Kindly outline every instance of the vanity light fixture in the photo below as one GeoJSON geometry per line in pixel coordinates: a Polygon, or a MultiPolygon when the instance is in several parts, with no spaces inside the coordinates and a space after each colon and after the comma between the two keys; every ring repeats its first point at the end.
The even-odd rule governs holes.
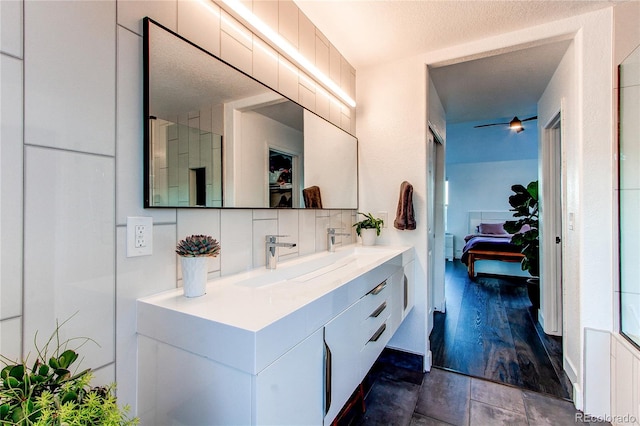
{"type": "Polygon", "coordinates": [[[315,78],[323,85],[346,103],[346,104],[355,109],[356,104],[354,100],[332,80],[307,59],[295,48],[276,32],[244,6],[240,0],[220,0],[226,5],[260,34],[269,40],[273,43],[290,58],[315,78]]]}

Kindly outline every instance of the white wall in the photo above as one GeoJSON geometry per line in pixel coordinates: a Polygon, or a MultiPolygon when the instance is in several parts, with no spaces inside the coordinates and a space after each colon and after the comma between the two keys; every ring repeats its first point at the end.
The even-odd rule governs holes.
{"type": "MultiPolygon", "coordinates": [[[[102,346],[86,345],[81,352],[87,355],[82,365],[98,368],[97,382],[106,383],[117,380],[120,402],[136,405],[136,370],[135,299],[179,285],[180,272],[174,249],[178,240],[191,233],[209,233],[222,242],[222,255],[209,263],[210,277],[228,274],[264,264],[264,234],[289,234],[298,244],[295,250],[281,252],[284,258],[325,250],[327,226],[350,228],[354,220],[354,210],[217,210],[143,209],[142,26],[141,19],[147,15],[173,30],[197,42],[248,73],[254,75],[352,134],[356,126],[353,111],[321,93],[272,49],[244,29],[231,27],[229,16],[221,25],[220,8],[213,3],[186,0],[154,1],[48,1],[38,2],[2,1],[0,51],[1,134],[0,263],[0,353],[15,358],[30,353],[35,330],[44,338],[54,329],[56,319],[63,320],[79,312],[62,330],[62,337],[90,336],[102,346]],[[154,223],[153,256],[125,258],[126,216],[152,216],[154,223]]],[[[256,2],[254,10],[295,44],[350,95],[355,96],[355,71],[333,46],[290,1],[256,2]]],[[[353,235],[342,240],[343,244],[355,240],[353,235]]]]}
{"type": "Polygon", "coordinates": [[[515,184],[521,184],[525,186],[530,182],[537,179],[537,160],[532,159],[524,160],[499,161],[475,163],[459,163],[447,165],[447,174],[449,185],[448,232],[454,234],[454,253],[456,258],[460,258],[464,244],[464,237],[470,233],[468,211],[507,211],[511,208],[508,202],[509,195],[514,195],[510,187],[515,184]]]}
{"type": "Polygon", "coordinates": [[[243,111],[241,115],[241,122],[242,134],[240,138],[236,138],[235,155],[239,155],[237,164],[241,164],[236,175],[235,200],[237,205],[269,207],[268,179],[268,162],[269,148],[279,149],[298,157],[299,176],[304,176],[303,164],[304,138],[302,132],[285,125],[258,113],[251,111],[243,111]]]}
{"type": "MultiPolygon", "coordinates": [[[[634,425],[640,425],[640,392],[636,391],[640,388],[640,351],[619,334],[620,327],[618,318],[620,293],[617,287],[613,297],[614,327],[611,337],[611,349],[610,354],[611,376],[610,386],[611,392],[611,414],[614,418],[612,422],[615,425],[630,424],[627,420],[629,415],[635,417],[634,425]]],[[[640,27],[638,23],[640,19],[640,2],[627,2],[614,7],[614,74],[617,67],[632,51],[640,46],[640,27]]],[[[618,99],[619,83],[616,78],[616,83],[613,87],[613,94],[614,102],[618,99]]],[[[618,199],[618,183],[614,181],[614,199],[618,199]]],[[[618,110],[613,110],[616,118],[618,110]]],[[[613,283],[617,284],[618,280],[616,278],[613,283]]],[[[614,228],[614,234],[618,230],[614,228]]],[[[615,262],[618,258],[614,256],[615,262]]],[[[618,237],[614,235],[614,240],[618,237]]]]}
{"type": "MultiPolygon", "coordinates": [[[[454,234],[454,257],[460,258],[464,244],[464,237],[469,234],[469,211],[508,211],[511,207],[508,202],[509,196],[513,194],[510,187],[515,184],[526,185],[530,182],[538,179],[538,134],[535,122],[530,122],[525,131],[518,134],[502,126],[479,128],[473,127],[491,122],[507,122],[512,118],[496,117],[497,119],[479,122],[466,122],[447,125],[447,165],[446,175],[449,182],[449,202],[447,220],[448,232],[454,234]]],[[[490,262],[505,273],[526,276],[518,265],[502,262],[490,262]]],[[[481,262],[480,271],[485,272],[481,262]]]]}
{"type": "Polygon", "coordinates": [[[359,211],[376,213],[385,211],[389,213],[387,226],[381,233],[380,244],[414,245],[416,254],[415,284],[415,306],[391,342],[393,346],[418,354],[425,354],[428,349],[427,322],[426,257],[426,123],[427,77],[425,63],[418,58],[407,58],[402,60],[365,69],[358,70],[357,90],[358,99],[357,133],[359,140],[359,211]],[[393,227],[401,183],[406,180],[414,186],[413,199],[417,229],[399,231],[393,227]]]}
{"type": "MultiPolygon", "coordinates": [[[[492,51],[535,45],[541,40],[574,37],[579,41],[576,52],[578,95],[576,132],[570,140],[576,147],[576,155],[568,166],[572,201],[567,205],[577,217],[574,231],[575,237],[567,247],[568,264],[580,265],[564,278],[575,283],[582,291],[574,297],[579,310],[579,322],[565,332],[577,337],[572,353],[583,354],[582,334],[586,325],[596,328],[611,329],[613,313],[611,309],[614,244],[609,233],[598,233],[597,229],[612,229],[612,211],[601,206],[613,206],[612,187],[613,166],[611,161],[613,150],[612,96],[610,90],[612,82],[611,57],[612,14],[611,8],[555,22],[525,29],[422,55],[358,71],[358,132],[361,142],[362,163],[360,208],[374,211],[392,208],[395,196],[393,188],[405,178],[423,180],[425,175],[424,138],[428,117],[424,108],[425,64],[437,64],[485,54],[492,51]]],[[[392,230],[386,233],[385,241],[409,244],[415,244],[418,263],[416,283],[424,286],[425,244],[425,231],[420,229],[414,233],[392,230]]],[[[419,228],[424,225],[425,195],[422,181],[414,194],[419,228]]],[[[582,406],[582,356],[575,365],[577,386],[575,399],[578,407],[582,406]]],[[[417,331],[422,320],[410,317],[405,329],[414,326],[417,331]]],[[[413,314],[425,314],[420,304],[413,314]]],[[[417,303],[425,290],[418,288],[417,303]]],[[[422,352],[424,345],[415,349],[422,352]]]]}

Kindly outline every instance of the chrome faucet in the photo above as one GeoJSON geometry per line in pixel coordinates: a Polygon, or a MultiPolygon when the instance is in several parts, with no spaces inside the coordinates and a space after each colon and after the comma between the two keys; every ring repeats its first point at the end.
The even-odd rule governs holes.
{"type": "Polygon", "coordinates": [[[267,235],[265,239],[266,262],[265,265],[267,269],[276,269],[277,261],[278,259],[276,247],[284,247],[291,248],[296,247],[296,243],[287,243],[277,242],[276,239],[280,237],[287,237],[287,235],[267,235]]]}
{"type": "Polygon", "coordinates": [[[336,233],[336,229],[342,229],[344,228],[327,228],[327,250],[330,252],[335,252],[335,237],[338,236],[349,236],[352,234],[348,233],[336,233]]]}

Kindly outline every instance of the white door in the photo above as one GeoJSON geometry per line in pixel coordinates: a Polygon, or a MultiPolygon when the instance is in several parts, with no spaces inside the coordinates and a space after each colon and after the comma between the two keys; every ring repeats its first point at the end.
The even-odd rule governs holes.
{"type": "Polygon", "coordinates": [[[427,200],[427,285],[431,290],[427,297],[429,298],[427,305],[429,308],[428,316],[433,314],[435,303],[434,273],[435,269],[435,231],[436,227],[435,204],[435,176],[436,154],[436,148],[433,134],[429,130],[427,142],[427,192],[426,196],[427,200]]]}
{"type": "Polygon", "coordinates": [[[552,335],[562,335],[562,314],[563,310],[562,283],[562,226],[563,186],[562,161],[561,117],[559,112],[545,127],[543,133],[543,171],[544,169],[541,205],[542,209],[541,226],[542,230],[541,239],[541,303],[539,316],[545,332],[552,335]]]}

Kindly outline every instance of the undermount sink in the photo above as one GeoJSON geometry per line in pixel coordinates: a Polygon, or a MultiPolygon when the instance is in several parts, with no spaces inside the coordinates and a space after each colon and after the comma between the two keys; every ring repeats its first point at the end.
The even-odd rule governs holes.
{"type": "Polygon", "coordinates": [[[330,253],[326,252],[298,258],[280,263],[277,269],[273,270],[258,269],[253,276],[244,279],[235,283],[236,285],[256,288],[289,282],[294,283],[305,283],[325,275],[341,270],[345,270],[349,267],[357,267],[366,263],[371,259],[385,252],[385,247],[347,246],[330,253]]]}

